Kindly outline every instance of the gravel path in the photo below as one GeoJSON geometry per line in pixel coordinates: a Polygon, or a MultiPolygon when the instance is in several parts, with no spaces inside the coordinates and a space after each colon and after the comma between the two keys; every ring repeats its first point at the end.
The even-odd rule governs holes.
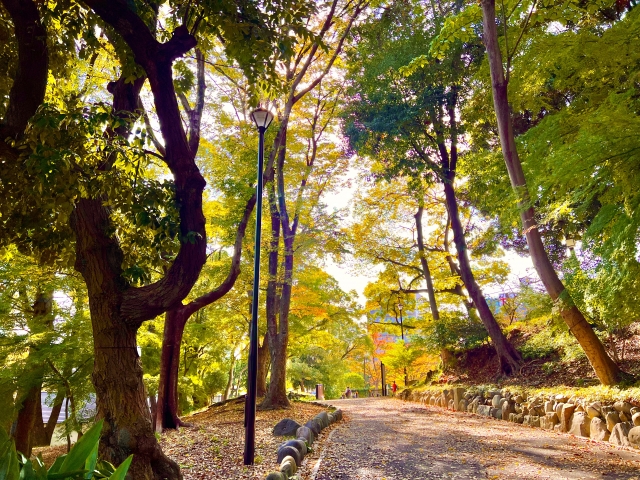
{"type": "Polygon", "coordinates": [[[605,442],[597,442],[474,415],[446,411],[442,409],[393,399],[368,398],[331,401],[336,406],[342,408],[348,420],[333,431],[320,455],[320,465],[315,461],[308,463],[302,478],[309,480],[408,480],[454,478],[459,479],[640,479],[640,455],[632,451],[617,448],[605,442]]]}

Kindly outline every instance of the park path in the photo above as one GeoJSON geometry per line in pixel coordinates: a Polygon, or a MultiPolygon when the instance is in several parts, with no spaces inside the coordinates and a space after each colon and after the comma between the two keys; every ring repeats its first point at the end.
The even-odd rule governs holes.
{"type": "Polygon", "coordinates": [[[474,415],[447,411],[439,408],[389,398],[361,398],[329,402],[342,409],[348,419],[334,429],[326,441],[319,461],[310,462],[303,474],[304,480],[408,480],[454,478],[461,479],[640,479],[640,454],[603,443],[474,415]]]}

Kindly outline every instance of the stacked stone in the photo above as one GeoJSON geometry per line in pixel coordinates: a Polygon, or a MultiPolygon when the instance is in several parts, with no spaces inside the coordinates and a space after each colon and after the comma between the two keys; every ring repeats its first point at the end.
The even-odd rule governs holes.
{"type": "Polygon", "coordinates": [[[279,436],[291,436],[295,435],[295,439],[283,442],[278,448],[277,453],[277,461],[279,464],[279,471],[269,473],[265,480],[287,480],[294,476],[301,464],[304,457],[320,432],[332,424],[342,419],[342,411],[338,409],[331,413],[325,412],[320,413],[310,420],[303,426],[291,419],[283,419],[274,427],[273,434],[279,436]]]}
{"type": "Polygon", "coordinates": [[[429,405],[482,415],[535,427],[566,433],[601,441],[607,441],[616,445],[640,448],[640,408],[628,402],[618,401],[611,404],[600,402],[587,402],[574,396],[570,397],[562,394],[545,396],[538,395],[525,398],[520,395],[513,396],[507,391],[485,391],[473,394],[460,387],[438,393],[421,392],[416,400],[429,405]]]}

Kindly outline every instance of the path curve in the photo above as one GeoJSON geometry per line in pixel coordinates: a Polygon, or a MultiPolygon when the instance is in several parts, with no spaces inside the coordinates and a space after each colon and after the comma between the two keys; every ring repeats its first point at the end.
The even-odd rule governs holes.
{"type": "Polygon", "coordinates": [[[615,447],[605,442],[598,442],[474,415],[453,412],[412,402],[383,398],[364,398],[330,401],[334,406],[342,408],[349,421],[338,426],[326,442],[316,471],[307,473],[303,478],[317,480],[411,480],[453,478],[460,479],[640,479],[640,454],[615,447]]]}

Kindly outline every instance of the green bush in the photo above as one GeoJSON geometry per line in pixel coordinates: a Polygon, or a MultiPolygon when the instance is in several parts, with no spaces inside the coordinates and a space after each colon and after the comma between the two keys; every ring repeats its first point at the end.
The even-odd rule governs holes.
{"type": "Polygon", "coordinates": [[[118,480],[124,480],[133,456],[131,454],[117,469],[108,462],[98,459],[98,446],[103,423],[102,419],[86,432],[78,441],[68,453],[57,458],[51,467],[47,470],[40,455],[32,461],[16,450],[14,442],[9,437],[4,429],[0,426],[0,480],[62,480],[66,479],[81,480],[101,479],[118,480]]]}
{"type": "Polygon", "coordinates": [[[524,359],[534,359],[547,357],[555,353],[559,354],[563,362],[568,362],[580,359],[585,357],[584,352],[573,336],[567,331],[549,326],[532,335],[519,349],[524,359]]]}

